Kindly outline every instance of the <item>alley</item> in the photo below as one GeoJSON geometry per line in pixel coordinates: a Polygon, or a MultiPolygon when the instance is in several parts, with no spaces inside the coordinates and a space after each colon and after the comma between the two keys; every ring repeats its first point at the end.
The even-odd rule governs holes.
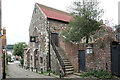
{"type": "Polygon", "coordinates": [[[19,62],[18,61],[14,61],[16,62],[9,63],[8,68],[8,74],[7,78],[54,78],[50,76],[46,76],[33,72],[32,72],[28,70],[26,70],[22,68],[19,66],[19,62]]]}

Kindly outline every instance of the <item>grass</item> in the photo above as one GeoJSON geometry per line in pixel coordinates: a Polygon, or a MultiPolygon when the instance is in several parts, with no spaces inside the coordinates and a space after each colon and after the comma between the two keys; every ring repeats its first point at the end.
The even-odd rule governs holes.
{"type": "MultiPolygon", "coordinates": [[[[49,76],[49,74],[46,74],[50,72],[47,71],[46,72],[40,73],[38,73],[46,76],[49,76]]],[[[51,74],[52,73],[55,75],[59,75],[60,74],[53,72],[55,71],[50,71],[51,74]]],[[[50,75],[50,77],[51,76],[53,75],[50,75]]]]}
{"type": "Polygon", "coordinates": [[[100,79],[111,79],[115,77],[109,72],[102,70],[91,70],[93,71],[85,72],[86,73],[79,75],[82,77],[96,77],[100,79]]]}

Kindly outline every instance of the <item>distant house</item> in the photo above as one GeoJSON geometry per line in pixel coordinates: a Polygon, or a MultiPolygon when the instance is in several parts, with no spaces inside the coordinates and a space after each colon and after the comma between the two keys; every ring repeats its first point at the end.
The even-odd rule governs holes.
{"type": "Polygon", "coordinates": [[[12,51],[14,47],[14,45],[7,45],[7,51],[12,51]]]}
{"type": "Polygon", "coordinates": [[[13,51],[14,45],[7,45],[7,54],[12,56],[13,55],[13,51]]]}

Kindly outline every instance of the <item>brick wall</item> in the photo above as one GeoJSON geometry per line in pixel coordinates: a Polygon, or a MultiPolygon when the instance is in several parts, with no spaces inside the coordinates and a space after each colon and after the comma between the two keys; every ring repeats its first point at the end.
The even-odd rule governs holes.
{"type": "Polygon", "coordinates": [[[78,48],[79,45],[78,44],[74,44],[71,42],[65,42],[63,37],[60,37],[59,39],[59,43],[60,47],[64,50],[69,60],[73,66],[76,72],[78,69],[78,52],[79,46],[78,48]]]}
{"type": "Polygon", "coordinates": [[[98,69],[96,70],[101,69],[111,71],[111,57],[110,48],[110,44],[113,39],[108,36],[105,36],[105,37],[99,40],[94,43],[93,44],[93,53],[91,54],[86,54],[86,68],[87,70],[94,69],[98,69]]]}
{"type": "Polygon", "coordinates": [[[85,55],[86,63],[85,61],[86,65],[86,70],[96,69],[99,70],[97,69],[102,69],[106,70],[111,71],[111,59],[110,46],[110,42],[114,39],[110,38],[112,37],[106,36],[103,38],[98,40],[94,43],[93,44],[93,53],[91,54],[87,54],[86,52],[86,48],[87,44],[77,44],[70,42],[64,42],[64,38],[62,37],[59,38],[59,43],[60,47],[64,50],[66,54],[73,66],[76,72],[77,71],[79,70],[78,57],[78,50],[85,50],[85,55]]]}

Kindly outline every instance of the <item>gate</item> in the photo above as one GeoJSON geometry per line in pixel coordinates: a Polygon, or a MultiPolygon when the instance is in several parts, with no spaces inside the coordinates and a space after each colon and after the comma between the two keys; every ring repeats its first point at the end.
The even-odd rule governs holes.
{"type": "Polygon", "coordinates": [[[119,76],[120,76],[120,44],[117,42],[112,42],[111,49],[111,68],[112,74],[119,76]]]}
{"type": "Polygon", "coordinates": [[[78,59],[79,67],[79,71],[82,70],[80,71],[85,71],[85,51],[83,50],[79,50],[78,53],[78,59]]]}

